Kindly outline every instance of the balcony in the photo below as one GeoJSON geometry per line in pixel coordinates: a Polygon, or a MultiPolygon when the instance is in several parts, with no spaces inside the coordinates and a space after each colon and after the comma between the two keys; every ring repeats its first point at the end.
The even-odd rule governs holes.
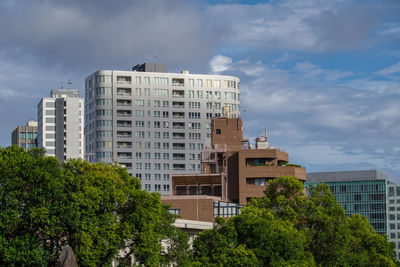
{"type": "Polygon", "coordinates": [[[185,107],[185,103],[183,102],[174,101],[172,104],[172,107],[175,108],[184,108],[185,107]]]}
{"type": "Polygon", "coordinates": [[[181,122],[173,122],[173,129],[185,129],[185,123],[181,122]]]}
{"type": "Polygon", "coordinates": [[[132,106],[131,100],[117,100],[117,106],[132,106]]]}
{"type": "Polygon", "coordinates": [[[116,79],[117,84],[131,84],[131,77],[129,76],[117,76],[117,81],[116,79]]]}
{"type": "Polygon", "coordinates": [[[117,148],[124,149],[131,149],[132,147],[132,143],[130,142],[117,142],[117,148]]]}
{"type": "Polygon", "coordinates": [[[172,118],[183,119],[185,118],[185,113],[183,112],[173,112],[173,114],[172,118]]]}
{"type": "Polygon", "coordinates": [[[173,149],[176,150],[184,150],[185,148],[185,144],[183,143],[173,143],[173,149]]]}
{"type": "Polygon", "coordinates": [[[185,164],[173,164],[173,170],[178,171],[185,171],[185,164]]]}
{"type": "Polygon", "coordinates": [[[132,138],[132,133],[127,131],[125,132],[121,131],[117,131],[117,137],[122,138],[132,138]]]}
{"type": "Polygon", "coordinates": [[[117,117],[132,117],[132,115],[131,111],[123,111],[117,110],[117,117]]]}
{"type": "Polygon", "coordinates": [[[117,121],[117,127],[132,127],[132,122],[130,121],[117,121]]]}
{"type": "Polygon", "coordinates": [[[184,86],[184,79],[172,78],[172,85],[175,86],[184,86]]]}
{"type": "Polygon", "coordinates": [[[184,90],[172,90],[172,97],[175,98],[184,98],[184,90]]]}
{"type": "Polygon", "coordinates": [[[173,133],[173,139],[185,139],[185,133],[173,133]]]}

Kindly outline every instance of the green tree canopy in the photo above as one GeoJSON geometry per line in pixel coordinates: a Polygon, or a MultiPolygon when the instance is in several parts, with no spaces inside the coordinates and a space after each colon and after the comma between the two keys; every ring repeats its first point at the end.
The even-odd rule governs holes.
{"type": "Polygon", "coordinates": [[[218,219],[215,228],[201,233],[194,243],[194,261],[203,264],[212,263],[216,266],[224,266],[227,262],[227,255],[229,255],[230,266],[394,266],[399,262],[395,259],[394,245],[388,241],[387,236],[377,234],[369,223],[367,219],[358,215],[347,217],[343,209],[329,190],[328,186],[323,184],[309,188],[309,195],[305,194],[304,185],[295,177],[286,176],[270,181],[265,191],[265,197],[254,199],[242,210],[241,214],[226,221],[218,219]],[[242,258],[244,254],[250,255],[246,258],[253,261],[244,262],[242,258]],[[233,254],[232,250],[240,249],[241,253],[233,254]]]}
{"type": "Polygon", "coordinates": [[[142,191],[139,180],[130,176],[125,169],[117,165],[93,164],[80,160],[70,160],[61,165],[55,157],[44,157],[44,150],[32,149],[27,152],[17,147],[0,148],[0,265],[13,266],[45,266],[56,261],[62,246],[68,243],[73,249],[78,262],[82,266],[97,266],[110,264],[113,259],[118,258],[120,249],[126,249],[126,255],[119,257],[121,263],[133,256],[136,261],[147,266],[157,266],[162,263],[178,262],[177,258],[183,262],[188,259],[187,237],[171,225],[175,218],[168,213],[165,206],[161,204],[159,194],[142,191]],[[161,240],[171,238],[171,245],[167,252],[162,250],[161,240]]]}

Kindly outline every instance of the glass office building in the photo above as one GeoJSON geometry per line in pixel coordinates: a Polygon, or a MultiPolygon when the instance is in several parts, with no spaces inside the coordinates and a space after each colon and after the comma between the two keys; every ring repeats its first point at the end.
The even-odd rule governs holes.
{"type": "Polygon", "coordinates": [[[381,234],[387,234],[390,241],[394,242],[396,246],[396,252],[399,259],[400,247],[400,187],[388,180],[387,175],[375,170],[368,170],[364,171],[321,172],[307,173],[306,189],[312,184],[326,183],[330,188],[331,192],[335,195],[336,199],[342,206],[345,209],[346,215],[359,214],[368,218],[375,231],[381,234]]]}

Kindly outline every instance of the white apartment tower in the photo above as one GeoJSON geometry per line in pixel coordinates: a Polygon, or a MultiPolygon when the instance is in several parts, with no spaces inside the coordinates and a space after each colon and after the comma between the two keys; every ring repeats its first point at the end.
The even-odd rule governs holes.
{"type": "Polygon", "coordinates": [[[170,180],[171,174],[179,174],[200,172],[200,153],[205,145],[209,145],[211,141],[211,118],[221,116],[223,106],[229,106],[233,117],[239,117],[239,78],[231,76],[189,74],[188,70],[180,73],[166,73],[166,64],[152,63],[144,63],[133,67],[132,71],[102,70],[97,71],[88,76],[85,81],[86,89],[86,118],[85,122],[87,159],[92,162],[117,162],[125,166],[130,174],[142,180],[142,188],[151,191],[156,191],[163,195],[170,195],[170,180]]]}
{"type": "Polygon", "coordinates": [[[74,89],[52,89],[49,97],[42,98],[38,105],[38,147],[42,147],[46,149],[46,155],[51,156],[56,156],[61,162],[70,158],[84,158],[84,131],[83,118],[84,99],[79,97],[79,91],[74,89]]]}

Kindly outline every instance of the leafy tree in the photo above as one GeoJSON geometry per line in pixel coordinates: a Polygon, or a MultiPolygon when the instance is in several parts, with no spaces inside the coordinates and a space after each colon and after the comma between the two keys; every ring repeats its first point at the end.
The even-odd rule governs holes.
{"type": "Polygon", "coordinates": [[[169,264],[173,260],[188,258],[188,249],[182,244],[187,240],[171,224],[175,219],[166,212],[166,207],[161,204],[159,194],[142,191],[139,179],[130,177],[125,169],[117,165],[93,164],[80,160],[69,160],[61,165],[55,157],[44,157],[44,150],[32,149],[27,152],[17,147],[0,148],[0,265],[15,266],[38,266],[53,265],[58,258],[62,246],[68,243],[73,249],[78,262],[81,266],[97,266],[110,264],[113,259],[117,257],[121,249],[125,249],[126,254],[119,260],[126,263],[131,256],[138,262],[147,266],[157,266],[161,263],[169,264]],[[167,253],[162,253],[161,240],[171,238],[174,242],[167,253]]]}
{"type": "MultiPolygon", "coordinates": [[[[202,264],[215,263],[217,267],[226,264],[226,255],[230,255],[230,262],[240,262],[242,254],[228,253],[239,247],[249,255],[255,255],[255,261],[248,264],[250,266],[395,266],[398,262],[395,257],[393,244],[388,242],[387,236],[377,234],[369,223],[367,219],[358,215],[347,217],[343,209],[329,190],[328,186],[323,184],[309,188],[309,195],[305,194],[304,186],[296,177],[284,176],[270,182],[265,191],[265,197],[252,200],[247,206],[243,208],[241,214],[230,219],[226,222],[218,219],[215,229],[202,232],[194,243],[194,259],[202,264]]],[[[240,266],[233,263],[232,266],[240,266]]]]}

